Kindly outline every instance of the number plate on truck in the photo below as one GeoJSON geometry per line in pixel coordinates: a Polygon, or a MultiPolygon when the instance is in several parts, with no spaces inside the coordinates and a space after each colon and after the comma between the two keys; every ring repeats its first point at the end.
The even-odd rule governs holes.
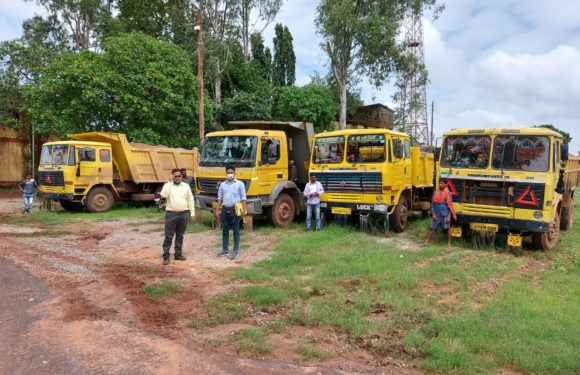
{"type": "Polygon", "coordinates": [[[477,223],[470,223],[470,229],[480,231],[484,231],[497,232],[498,230],[498,226],[497,224],[477,223]]]}
{"type": "Polygon", "coordinates": [[[451,227],[451,236],[457,238],[461,238],[462,236],[462,228],[460,227],[451,227]]]}
{"type": "Polygon", "coordinates": [[[509,234],[507,240],[508,246],[515,247],[521,247],[522,245],[522,237],[519,235],[513,235],[509,234]]]}
{"type": "Polygon", "coordinates": [[[350,215],[352,211],[352,209],[351,208],[339,207],[332,207],[331,209],[331,213],[333,214],[350,215]]]}

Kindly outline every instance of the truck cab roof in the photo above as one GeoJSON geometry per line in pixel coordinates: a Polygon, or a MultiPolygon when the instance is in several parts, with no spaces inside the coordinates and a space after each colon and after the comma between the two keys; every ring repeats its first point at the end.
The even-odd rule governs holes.
{"type": "Polygon", "coordinates": [[[401,137],[409,138],[408,134],[391,130],[385,129],[346,129],[340,130],[320,133],[315,136],[315,138],[329,137],[345,135],[356,135],[377,134],[382,134],[401,137]]]}
{"type": "Polygon", "coordinates": [[[560,138],[564,137],[559,133],[547,128],[535,127],[529,127],[527,128],[469,128],[453,129],[448,131],[443,134],[444,136],[453,135],[498,135],[502,134],[513,135],[537,135],[552,136],[560,138]]]}

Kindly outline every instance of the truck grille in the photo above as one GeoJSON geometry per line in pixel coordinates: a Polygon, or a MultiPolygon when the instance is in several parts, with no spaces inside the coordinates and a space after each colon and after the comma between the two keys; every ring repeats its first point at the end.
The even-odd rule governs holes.
{"type": "Polygon", "coordinates": [[[53,186],[65,186],[64,180],[63,171],[38,171],[38,180],[40,185],[53,186]]]}
{"type": "Polygon", "coordinates": [[[461,205],[461,213],[470,215],[483,216],[505,217],[508,218],[513,216],[513,208],[505,206],[480,205],[474,204],[467,204],[465,203],[461,205]]]}
{"type": "Polygon", "coordinates": [[[319,182],[321,183],[326,193],[344,193],[367,194],[382,194],[382,176],[380,172],[376,173],[374,172],[368,173],[364,172],[342,173],[324,172],[326,173],[315,173],[319,182]]]}
{"type": "MultiPolygon", "coordinates": [[[[225,179],[211,178],[197,178],[197,186],[199,190],[208,194],[215,195],[217,196],[219,187],[219,184],[225,179]]],[[[249,180],[239,180],[243,182],[247,193],[248,189],[249,191],[250,182],[249,180]]]]}

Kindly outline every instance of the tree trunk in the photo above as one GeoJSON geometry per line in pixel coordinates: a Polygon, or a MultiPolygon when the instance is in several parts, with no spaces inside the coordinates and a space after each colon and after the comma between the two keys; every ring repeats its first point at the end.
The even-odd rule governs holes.
{"type": "Polygon", "coordinates": [[[339,126],[339,129],[342,130],[346,129],[346,119],[347,97],[347,88],[345,83],[339,81],[338,86],[339,86],[340,100],[339,126]]]}
{"type": "Polygon", "coordinates": [[[216,103],[220,104],[221,102],[221,93],[222,95],[221,89],[221,85],[222,81],[221,77],[217,77],[215,81],[214,86],[215,99],[216,103]]]}

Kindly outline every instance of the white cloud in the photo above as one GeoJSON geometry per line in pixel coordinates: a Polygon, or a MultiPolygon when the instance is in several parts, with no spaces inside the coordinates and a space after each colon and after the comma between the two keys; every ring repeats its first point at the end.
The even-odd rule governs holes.
{"type": "Polygon", "coordinates": [[[45,14],[44,9],[36,4],[35,2],[30,2],[10,0],[0,0],[0,26],[0,41],[16,39],[22,35],[22,22],[26,19],[30,18],[38,14],[45,14]]]}

